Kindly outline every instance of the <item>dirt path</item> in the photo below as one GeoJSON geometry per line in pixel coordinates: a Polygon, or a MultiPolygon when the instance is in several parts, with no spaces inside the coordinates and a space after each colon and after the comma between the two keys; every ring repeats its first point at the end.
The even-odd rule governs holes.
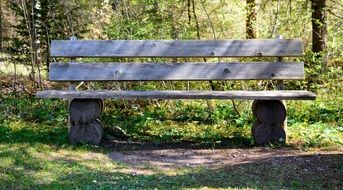
{"type": "MultiPolygon", "coordinates": [[[[337,151],[316,151],[306,152],[298,150],[286,149],[255,148],[245,149],[189,149],[176,148],[172,149],[160,149],[156,150],[152,149],[142,150],[116,151],[109,153],[109,157],[115,160],[135,167],[146,166],[153,166],[163,170],[164,169],[173,169],[183,167],[196,167],[200,166],[212,168],[218,168],[236,165],[240,165],[250,163],[258,163],[263,162],[268,165],[292,165],[296,167],[306,168],[308,170],[328,170],[331,162],[334,162],[342,167],[343,161],[343,152],[337,151]]],[[[343,168],[341,168],[341,172],[343,175],[343,168]]]]}

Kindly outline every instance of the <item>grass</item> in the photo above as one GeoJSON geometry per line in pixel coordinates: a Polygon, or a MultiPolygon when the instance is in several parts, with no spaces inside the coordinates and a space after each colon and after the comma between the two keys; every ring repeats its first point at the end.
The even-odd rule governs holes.
{"type": "MultiPolygon", "coordinates": [[[[0,189],[205,189],[209,188],[214,189],[301,189],[333,189],[341,187],[342,183],[340,177],[342,177],[342,155],[326,155],[322,161],[326,163],[315,163],[329,165],[331,170],[329,173],[330,181],[325,183],[327,175],[315,174],[316,171],[308,172],[308,176],[302,167],[290,164],[282,166],[277,165],[265,160],[260,160],[253,162],[227,166],[217,169],[211,169],[203,167],[162,170],[145,166],[140,169],[152,170],[153,174],[137,174],[129,170],[133,167],[112,160],[105,154],[106,150],[82,146],[80,147],[59,147],[38,143],[34,144],[22,143],[2,143],[0,146],[0,166],[1,170],[0,175],[1,180],[0,185],[0,189]]],[[[286,158],[289,159],[301,159],[294,155],[294,158],[286,158]]]]}
{"type": "MultiPolygon", "coordinates": [[[[265,160],[258,160],[254,162],[231,165],[223,165],[223,167],[214,169],[202,167],[193,168],[189,167],[165,170],[154,168],[147,166],[141,166],[141,169],[149,170],[153,172],[152,174],[138,174],[129,171],[134,167],[111,160],[107,155],[108,150],[104,148],[100,148],[84,146],[73,147],[66,144],[62,144],[58,145],[46,143],[42,143],[37,140],[37,142],[24,143],[22,142],[13,142],[11,143],[1,142],[0,147],[0,188],[3,189],[204,189],[206,188],[241,189],[332,189],[337,188],[343,185],[340,176],[342,176],[342,155],[337,154],[327,155],[321,158],[321,163],[315,163],[319,165],[324,164],[328,165],[331,171],[330,182],[324,183],[326,175],[315,174],[316,171],[309,171],[310,175],[306,175],[306,171],[300,166],[295,166],[289,163],[286,165],[276,165],[269,161],[265,160]],[[333,172],[337,176],[331,176],[333,172]]],[[[286,159],[294,160],[301,159],[301,155],[286,159]]],[[[57,136],[50,141],[59,141],[57,136]]],[[[23,137],[19,141],[23,140],[28,137],[23,137]]]]}
{"type": "MultiPolygon", "coordinates": [[[[247,163],[239,163],[235,165],[224,165],[220,168],[194,167],[175,168],[164,170],[146,165],[140,166],[142,170],[148,170],[152,172],[148,174],[138,174],[133,171],[135,167],[110,159],[107,153],[112,150],[104,147],[94,147],[85,145],[75,146],[68,145],[66,139],[67,130],[66,125],[66,102],[51,100],[40,100],[29,98],[18,100],[8,97],[1,101],[0,142],[0,189],[7,189],[318,189],[337,188],[343,185],[340,176],[342,176],[342,154],[326,155],[321,159],[332,171],[325,171],[331,178],[330,182],[324,183],[326,175],[314,175],[317,171],[312,171],[313,175],[306,175],[301,165],[276,165],[270,161],[262,159],[247,163]]],[[[243,111],[241,114],[246,123],[232,112],[230,105],[225,106],[220,102],[214,105],[219,105],[214,112],[216,116],[211,116],[206,113],[206,104],[194,100],[194,102],[175,102],[170,104],[181,106],[174,111],[158,108],[150,108],[135,110],[127,109],[130,114],[121,116],[111,105],[102,118],[108,128],[116,123],[130,133],[130,139],[136,141],[152,141],[161,143],[174,142],[209,143],[212,148],[224,141],[233,146],[249,147],[253,145],[249,126],[254,119],[243,111]]],[[[335,125],[341,125],[342,119],[334,117],[325,123],[318,121],[306,122],[310,119],[305,117],[295,121],[295,115],[290,114],[289,141],[290,146],[306,149],[315,148],[342,150],[342,128],[335,125]]],[[[298,107],[291,101],[291,113],[295,114],[297,110],[312,104],[307,102],[298,107]]],[[[337,106],[331,107],[323,106],[327,113],[336,112],[337,106]]],[[[302,159],[298,154],[287,158],[295,160],[302,159]]],[[[318,166],[324,163],[320,162],[318,166]]]]}

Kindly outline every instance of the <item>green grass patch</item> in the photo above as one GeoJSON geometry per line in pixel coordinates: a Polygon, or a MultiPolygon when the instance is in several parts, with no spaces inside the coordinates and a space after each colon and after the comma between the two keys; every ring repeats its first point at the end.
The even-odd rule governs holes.
{"type": "MultiPolygon", "coordinates": [[[[321,158],[328,165],[332,171],[330,172],[325,169],[326,174],[314,173],[319,171],[310,169],[304,165],[296,165],[289,163],[286,165],[279,165],[267,160],[257,160],[253,162],[244,163],[233,165],[225,165],[221,168],[191,167],[163,170],[146,166],[140,166],[138,169],[132,166],[119,163],[111,159],[105,154],[106,150],[102,149],[96,149],[89,147],[74,147],[70,146],[58,147],[41,143],[32,144],[28,143],[0,143],[0,188],[3,189],[205,189],[207,188],[216,189],[317,189],[336,188],[343,184],[340,181],[342,161],[341,155],[328,155],[321,158]],[[142,174],[134,172],[136,170],[147,170],[151,173],[146,174],[142,174]],[[324,183],[325,179],[328,175],[332,177],[328,183],[324,183]],[[308,171],[303,167],[308,168],[308,171]]],[[[281,158],[295,161],[303,158],[298,156],[281,158]]],[[[323,163],[319,162],[318,167],[323,163]]]]}

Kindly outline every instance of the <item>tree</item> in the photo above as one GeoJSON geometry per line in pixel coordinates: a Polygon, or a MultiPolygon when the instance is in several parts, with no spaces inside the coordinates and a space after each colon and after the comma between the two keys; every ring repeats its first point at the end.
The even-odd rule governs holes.
{"type": "Polygon", "coordinates": [[[325,8],[326,8],[326,0],[311,0],[312,18],[312,51],[315,53],[323,53],[326,47],[327,43],[327,20],[325,8]]]}
{"type": "MultiPolygon", "coordinates": [[[[9,0],[0,0],[0,51],[2,51],[2,53],[9,53],[11,48],[10,44],[9,43],[10,36],[14,34],[13,33],[10,26],[11,21],[15,20],[14,16],[11,13],[9,6],[9,0]]],[[[2,54],[3,56],[5,55],[3,54],[2,54]]]]}
{"type": "Polygon", "coordinates": [[[0,51],[4,50],[3,49],[3,26],[2,22],[3,24],[2,11],[2,0],[0,3],[0,51]]]}
{"type": "Polygon", "coordinates": [[[89,9],[88,3],[80,0],[71,1],[49,0],[13,0],[8,3],[11,10],[16,18],[16,22],[11,24],[17,34],[11,39],[11,46],[13,50],[14,57],[17,62],[26,64],[31,62],[32,68],[31,73],[35,74],[35,67],[39,70],[39,65],[44,62],[48,69],[50,60],[49,57],[49,45],[52,39],[67,39],[73,35],[80,37],[87,32],[87,27],[90,23],[86,19],[90,16],[87,16],[89,9]]]}
{"type": "Polygon", "coordinates": [[[256,12],[255,7],[256,5],[255,0],[247,0],[246,3],[246,37],[247,39],[251,39],[256,38],[256,33],[254,27],[254,23],[256,20],[256,12]]]}

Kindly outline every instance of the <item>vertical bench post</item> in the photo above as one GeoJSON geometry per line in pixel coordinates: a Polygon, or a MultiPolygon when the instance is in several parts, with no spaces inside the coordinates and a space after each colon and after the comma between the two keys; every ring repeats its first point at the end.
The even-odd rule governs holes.
{"type": "MultiPolygon", "coordinates": [[[[76,144],[81,142],[96,145],[100,144],[103,134],[103,126],[101,122],[98,118],[99,118],[103,110],[103,101],[100,99],[73,99],[69,101],[69,118],[68,139],[70,144],[76,144]]],[[[76,91],[77,82],[69,82],[69,91],[76,91]]],[[[77,59],[73,56],[68,64],[74,64],[77,59]]],[[[77,40],[76,36],[72,36],[69,40],[77,40]]]]}
{"type": "MultiPolygon", "coordinates": [[[[284,90],[284,81],[282,80],[278,80],[277,85],[277,89],[280,90],[284,90]]],[[[285,131],[286,133],[287,131],[287,114],[286,117],[282,125],[281,126],[285,131]]],[[[283,57],[277,57],[277,61],[280,62],[284,61],[283,60],[283,57]]],[[[284,100],[282,100],[282,102],[287,112],[286,101],[284,100]]],[[[278,39],[283,39],[282,35],[279,35],[275,38],[278,39]]]]}
{"type": "MultiPolygon", "coordinates": [[[[75,91],[76,89],[77,83],[75,82],[70,82],[69,85],[69,90],[71,91],[75,91]]],[[[72,57],[70,60],[69,64],[73,64],[75,62],[76,58],[72,57]]],[[[71,41],[77,40],[77,37],[73,36],[71,37],[70,38],[71,41]]]]}
{"type": "MultiPolygon", "coordinates": [[[[286,133],[285,129],[287,128],[287,113],[285,104],[285,100],[254,100],[252,107],[253,113],[257,119],[257,120],[252,127],[252,134],[255,141],[257,145],[263,145],[272,142],[286,142],[286,133]]],[[[277,80],[277,90],[284,90],[284,80],[277,80]]],[[[282,62],[283,58],[278,56],[276,62],[282,62]]],[[[283,39],[281,35],[280,35],[275,38],[278,39],[283,39]]]]}

